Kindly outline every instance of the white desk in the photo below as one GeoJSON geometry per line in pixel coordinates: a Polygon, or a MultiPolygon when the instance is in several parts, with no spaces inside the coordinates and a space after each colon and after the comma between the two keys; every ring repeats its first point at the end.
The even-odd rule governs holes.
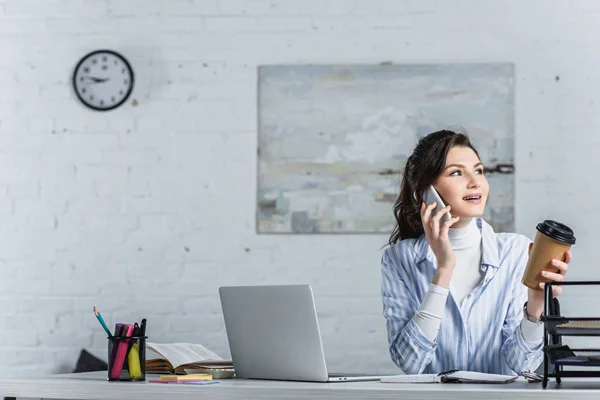
{"type": "Polygon", "coordinates": [[[388,384],[376,382],[330,383],[317,383],[241,380],[221,380],[219,384],[202,386],[124,382],[106,382],[106,372],[90,373],[57,375],[36,379],[17,378],[0,380],[0,396],[53,399],[80,400],[188,400],[192,399],[205,400],[300,399],[330,399],[351,400],[355,399],[426,400],[454,399],[465,400],[472,399],[501,400],[534,399],[563,399],[574,398],[578,400],[600,398],[600,380],[565,378],[558,388],[554,381],[550,382],[547,389],[541,389],[541,383],[530,384],[525,381],[517,381],[510,384],[492,385],[464,384],[388,384]]]}

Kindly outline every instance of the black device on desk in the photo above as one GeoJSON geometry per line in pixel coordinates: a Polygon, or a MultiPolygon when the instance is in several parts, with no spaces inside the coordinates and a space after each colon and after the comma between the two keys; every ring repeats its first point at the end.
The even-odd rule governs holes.
{"type": "Polygon", "coordinates": [[[561,315],[559,304],[557,299],[552,296],[552,285],[571,286],[586,285],[600,285],[600,281],[573,281],[569,282],[546,282],[544,289],[544,313],[540,320],[544,322],[544,358],[543,365],[544,371],[542,383],[542,387],[546,389],[549,378],[554,377],[559,385],[563,377],[600,377],[600,371],[587,369],[582,369],[565,371],[563,366],[595,367],[600,366],[600,349],[589,348],[583,349],[572,349],[562,343],[562,336],[600,336],[600,317],[568,317],[561,315]],[[553,372],[548,371],[550,362],[554,365],[553,372]]]}

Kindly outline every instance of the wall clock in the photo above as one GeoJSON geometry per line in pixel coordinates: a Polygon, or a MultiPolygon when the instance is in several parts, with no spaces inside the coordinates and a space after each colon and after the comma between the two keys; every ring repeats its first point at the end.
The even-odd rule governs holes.
{"type": "Polygon", "coordinates": [[[83,104],[92,109],[100,111],[105,111],[113,109],[124,103],[128,98],[133,90],[134,80],[134,73],[128,61],[121,55],[115,51],[107,50],[96,50],[86,55],[80,60],[75,68],[73,75],[73,85],[76,95],[83,104]]]}

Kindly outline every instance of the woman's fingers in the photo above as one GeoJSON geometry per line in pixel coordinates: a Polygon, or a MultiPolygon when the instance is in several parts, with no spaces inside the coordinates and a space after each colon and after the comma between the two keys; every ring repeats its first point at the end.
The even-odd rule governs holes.
{"type": "MultiPolygon", "coordinates": [[[[556,297],[560,295],[561,294],[563,289],[562,286],[557,285],[553,285],[552,287],[553,297],[556,297]]],[[[545,282],[544,284],[543,282],[539,284],[540,288],[543,289],[545,288],[545,282]]]]}
{"type": "Polygon", "coordinates": [[[429,205],[425,205],[424,201],[421,208],[422,209],[421,218],[422,216],[422,221],[424,224],[428,222],[431,216],[431,214],[432,210],[436,207],[437,203],[433,203],[429,205]]]}
{"type": "Polygon", "coordinates": [[[428,237],[432,234],[431,230],[430,221],[430,216],[432,211],[435,207],[435,203],[426,206],[424,202],[422,204],[421,211],[422,209],[421,215],[421,219],[423,227],[425,233],[428,237]]]}
{"type": "Polygon", "coordinates": [[[450,227],[460,219],[459,217],[454,217],[443,223],[442,227],[440,231],[440,235],[442,236],[447,235],[450,227]]]}
{"type": "Polygon", "coordinates": [[[450,211],[451,207],[450,205],[449,205],[436,212],[432,219],[439,221],[444,214],[450,211]]]}
{"type": "Polygon", "coordinates": [[[440,220],[442,216],[443,215],[450,210],[450,206],[447,206],[435,213],[435,215],[431,218],[430,225],[431,229],[435,236],[435,237],[439,237],[440,233],[440,220]]]}
{"type": "MultiPolygon", "coordinates": [[[[552,259],[552,265],[558,268],[558,272],[553,272],[544,270],[541,273],[542,276],[547,279],[554,282],[565,282],[565,276],[568,270],[568,265],[572,260],[572,255],[570,251],[565,252],[564,261],[556,259],[552,259]]],[[[553,296],[555,297],[561,295],[563,288],[559,285],[552,285],[553,296]]],[[[545,283],[540,283],[539,285],[543,290],[545,287],[545,283]]]]}
{"type": "Polygon", "coordinates": [[[548,279],[555,282],[563,282],[565,279],[564,275],[559,273],[556,273],[548,271],[542,271],[541,274],[544,278],[548,279]]]}
{"type": "Polygon", "coordinates": [[[558,268],[560,273],[563,275],[564,275],[567,273],[568,269],[568,263],[557,259],[552,259],[551,261],[552,265],[558,268]]]}
{"type": "Polygon", "coordinates": [[[559,296],[562,292],[563,289],[562,286],[553,286],[552,288],[554,298],[555,297],[559,296]]]}
{"type": "Polygon", "coordinates": [[[565,258],[564,262],[568,264],[572,261],[572,253],[570,251],[566,251],[565,254],[565,258]]]}

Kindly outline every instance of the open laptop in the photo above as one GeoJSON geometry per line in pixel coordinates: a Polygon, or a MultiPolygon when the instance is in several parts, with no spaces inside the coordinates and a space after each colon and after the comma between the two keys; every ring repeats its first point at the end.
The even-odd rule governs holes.
{"type": "Polygon", "coordinates": [[[244,378],[322,382],[334,382],[380,380],[381,376],[345,374],[328,374],[325,359],[312,290],[309,285],[275,285],[271,286],[238,286],[220,287],[219,292],[228,340],[236,376],[244,378]]]}

